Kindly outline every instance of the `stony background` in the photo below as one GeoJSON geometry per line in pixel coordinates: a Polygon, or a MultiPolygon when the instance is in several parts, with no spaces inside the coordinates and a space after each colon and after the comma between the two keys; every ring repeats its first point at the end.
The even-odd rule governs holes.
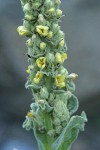
{"type": "MultiPolygon", "coordinates": [[[[62,0],[62,8],[65,15],[63,19],[61,24],[62,28],[66,35],[66,40],[68,48],[68,53],[69,57],[64,66],[69,70],[70,73],[73,72],[77,73],[80,76],[76,82],[76,94],[79,99],[80,103],[80,108],[78,113],[84,109],[88,116],[89,121],[86,127],[85,132],[80,134],[80,136],[73,146],[72,150],[100,150],[100,103],[100,0],[62,0]]],[[[21,128],[22,121],[23,121],[26,113],[32,100],[31,92],[25,89],[24,86],[27,76],[25,72],[27,64],[27,58],[25,55],[27,49],[24,43],[26,39],[19,36],[16,31],[17,26],[22,24],[23,14],[20,3],[20,0],[0,0],[0,150],[37,150],[36,143],[31,132],[27,132],[21,128]],[[12,149],[15,147],[17,149],[12,149]]]]}

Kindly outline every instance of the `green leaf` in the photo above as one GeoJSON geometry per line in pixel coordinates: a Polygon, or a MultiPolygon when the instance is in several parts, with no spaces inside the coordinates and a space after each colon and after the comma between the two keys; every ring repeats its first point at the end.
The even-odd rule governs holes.
{"type": "Polygon", "coordinates": [[[86,117],[85,112],[82,112],[81,116],[73,116],[70,120],[68,124],[64,129],[60,135],[56,140],[53,145],[53,150],[70,150],[72,144],[76,139],[78,135],[80,129],[82,132],[84,129],[85,122],[87,122],[87,118],[86,117]]]}
{"type": "Polygon", "coordinates": [[[70,114],[71,115],[76,112],[79,106],[79,103],[77,97],[73,95],[69,100],[68,98],[68,105],[67,106],[69,110],[70,114]]]}

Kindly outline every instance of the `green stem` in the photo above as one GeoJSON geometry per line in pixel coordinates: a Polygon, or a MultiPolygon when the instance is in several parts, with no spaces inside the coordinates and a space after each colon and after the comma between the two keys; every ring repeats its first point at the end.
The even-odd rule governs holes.
{"type": "Polygon", "coordinates": [[[51,118],[50,114],[49,114],[45,112],[43,112],[44,121],[45,127],[45,131],[46,129],[45,133],[42,133],[38,131],[35,129],[34,132],[36,138],[38,143],[39,149],[40,150],[53,150],[52,147],[53,141],[54,143],[54,138],[52,138],[48,135],[48,131],[51,130],[52,130],[53,126],[52,125],[51,118]]]}

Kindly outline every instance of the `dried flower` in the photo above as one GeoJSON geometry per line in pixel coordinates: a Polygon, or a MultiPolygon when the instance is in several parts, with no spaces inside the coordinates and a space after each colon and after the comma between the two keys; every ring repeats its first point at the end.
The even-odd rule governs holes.
{"type": "Polygon", "coordinates": [[[78,77],[78,75],[74,73],[71,73],[67,78],[74,80],[78,77]]]}

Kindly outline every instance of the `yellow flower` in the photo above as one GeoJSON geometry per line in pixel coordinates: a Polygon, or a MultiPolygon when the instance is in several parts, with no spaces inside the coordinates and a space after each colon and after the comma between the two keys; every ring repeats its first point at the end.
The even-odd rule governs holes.
{"type": "Polygon", "coordinates": [[[46,48],[46,43],[42,42],[40,44],[40,49],[43,50],[46,48]]]}
{"type": "Polygon", "coordinates": [[[54,32],[50,31],[47,36],[50,40],[53,36],[53,33],[54,32]]]}
{"type": "Polygon", "coordinates": [[[57,63],[62,63],[60,64],[64,63],[65,59],[67,59],[67,54],[65,53],[59,54],[61,53],[56,53],[55,58],[55,59],[57,63]]]}
{"type": "Polygon", "coordinates": [[[58,9],[56,11],[58,17],[61,17],[62,15],[62,10],[58,9]]]}
{"type": "Polygon", "coordinates": [[[36,28],[36,30],[40,35],[47,36],[48,34],[49,27],[40,25],[39,24],[36,28]]]}
{"type": "Polygon", "coordinates": [[[43,73],[42,73],[38,71],[34,79],[33,80],[34,83],[37,84],[39,83],[43,76],[43,73]]]}
{"type": "Polygon", "coordinates": [[[54,8],[50,8],[48,11],[49,15],[50,14],[54,13],[55,9],[54,8]]]}
{"type": "Polygon", "coordinates": [[[64,76],[60,74],[58,74],[55,79],[55,85],[60,88],[66,87],[65,86],[65,76],[64,76]]]}
{"type": "Polygon", "coordinates": [[[33,116],[32,112],[28,112],[27,115],[29,118],[33,117],[33,116]]]}
{"type": "Polygon", "coordinates": [[[59,46],[63,47],[65,43],[64,39],[63,39],[59,42],[59,46]]]}
{"type": "Polygon", "coordinates": [[[27,70],[26,71],[29,75],[31,73],[31,69],[35,68],[32,66],[34,65],[29,65],[27,70]]]}
{"type": "Polygon", "coordinates": [[[31,32],[23,26],[20,26],[17,28],[17,33],[18,31],[19,35],[24,36],[30,36],[31,34],[31,32]]]}
{"type": "Polygon", "coordinates": [[[45,68],[46,64],[46,58],[44,57],[39,57],[36,61],[37,66],[42,69],[45,68]]]}

